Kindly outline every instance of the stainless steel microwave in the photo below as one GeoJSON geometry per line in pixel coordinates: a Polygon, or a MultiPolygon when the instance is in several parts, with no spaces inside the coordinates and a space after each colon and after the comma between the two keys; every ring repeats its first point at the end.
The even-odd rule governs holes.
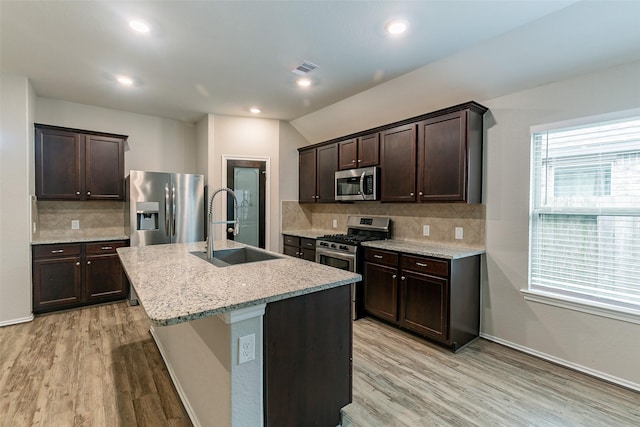
{"type": "Polygon", "coordinates": [[[370,167],[368,168],[362,168],[339,171],[335,172],[335,201],[342,201],[373,200],[378,200],[378,186],[379,182],[378,177],[379,171],[379,167],[370,167]]]}

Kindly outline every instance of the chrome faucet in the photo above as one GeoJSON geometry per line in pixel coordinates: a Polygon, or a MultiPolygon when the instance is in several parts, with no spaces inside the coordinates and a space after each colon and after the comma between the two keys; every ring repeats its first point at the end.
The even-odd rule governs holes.
{"type": "Polygon", "coordinates": [[[230,188],[222,187],[213,192],[209,201],[208,220],[207,256],[208,259],[213,259],[214,255],[213,240],[213,224],[234,224],[233,228],[229,227],[226,232],[233,232],[234,236],[238,236],[239,232],[238,205],[236,194],[230,188]],[[214,199],[217,194],[224,191],[228,193],[234,198],[234,220],[230,221],[214,221],[213,206],[214,199]]]}

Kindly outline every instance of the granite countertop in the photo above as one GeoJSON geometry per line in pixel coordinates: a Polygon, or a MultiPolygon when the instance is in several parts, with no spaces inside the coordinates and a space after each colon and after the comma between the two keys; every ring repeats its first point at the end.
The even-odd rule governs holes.
{"type": "Polygon", "coordinates": [[[281,233],[285,235],[290,235],[298,237],[314,239],[330,234],[335,234],[339,232],[335,230],[331,231],[332,230],[319,230],[313,229],[311,230],[300,230],[282,231],[281,233]]]}
{"type": "MultiPolygon", "coordinates": [[[[153,324],[163,326],[189,321],[263,303],[267,303],[357,282],[362,278],[357,274],[281,254],[279,259],[249,263],[219,268],[189,252],[204,250],[204,242],[157,245],[142,247],[126,247],[117,249],[123,266],[141,304],[153,324]]],[[[246,245],[230,241],[214,241],[214,248],[221,249],[242,247],[246,245]]]]}
{"type": "Polygon", "coordinates": [[[486,253],[485,248],[480,246],[464,246],[439,242],[420,242],[390,239],[368,242],[364,242],[363,246],[386,250],[394,251],[412,254],[448,259],[457,259],[486,253]]]}
{"type": "Polygon", "coordinates": [[[129,236],[123,233],[83,233],[65,232],[63,233],[50,233],[34,237],[31,242],[31,245],[58,244],[67,243],[97,242],[102,241],[125,240],[129,240],[129,236]]]}

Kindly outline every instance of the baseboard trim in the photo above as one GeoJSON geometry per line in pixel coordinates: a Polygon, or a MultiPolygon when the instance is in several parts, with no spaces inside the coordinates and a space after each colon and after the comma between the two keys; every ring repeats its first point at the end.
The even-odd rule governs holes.
{"type": "Polygon", "coordinates": [[[171,364],[165,355],[165,351],[160,341],[155,333],[155,329],[152,325],[150,328],[150,333],[155,342],[164,362],[166,367],[182,403],[194,427],[202,427],[198,419],[179,381],[171,364]]]}
{"type": "Polygon", "coordinates": [[[640,384],[636,383],[599,371],[544,353],[531,348],[520,345],[485,333],[481,333],[480,337],[514,349],[522,352],[548,361],[553,363],[588,375],[605,381],[640,393],[640,384]]]}
{"type": "Polygon", "coordinates": [[[14,325],[22,323],[25,323],[33,321],[34,317],[33,313],[31,315],[26,317],[14,319],[9,320],[0,322],[0,327],[2,327],[14,325]]]}

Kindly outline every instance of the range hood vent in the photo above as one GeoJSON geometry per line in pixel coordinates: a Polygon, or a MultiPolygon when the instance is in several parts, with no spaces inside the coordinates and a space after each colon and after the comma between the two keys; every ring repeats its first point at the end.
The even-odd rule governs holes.
{"type": "Polygon", "coordinates": [[[291,71],[295,74],[300,75],[304,75],[314,70],[319,67],[317,65],[305,60],[304,62],[293,70],[291,71]]]}

